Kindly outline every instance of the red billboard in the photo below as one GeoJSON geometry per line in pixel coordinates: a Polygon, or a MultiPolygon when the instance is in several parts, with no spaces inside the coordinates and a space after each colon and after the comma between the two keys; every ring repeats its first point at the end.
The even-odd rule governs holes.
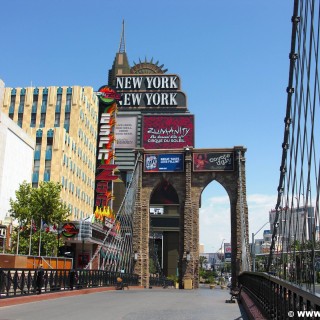
{"type": "Polygon", "coordinates": [[[146,115],[143,118],[143,147],[146,149],[171,149],[187,147],[194,147],[194,115],[146,115]]]}

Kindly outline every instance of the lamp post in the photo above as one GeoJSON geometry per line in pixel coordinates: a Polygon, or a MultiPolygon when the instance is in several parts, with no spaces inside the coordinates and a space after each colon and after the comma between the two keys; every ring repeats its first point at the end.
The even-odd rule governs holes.
{"type": "Polygon", "coordinates": [[[251,249],[252,253],[252,267],[254,273],[256,268],[255,257],[255,244],[254,240],[255,236],[259,233],[264,226],[270,222],[268,220],[267,222],[263,224],[261,228],[255,233],[252,233],[252,251],[251,249]]]}
{"type": "Polygon", "coordinates": [[[219,260],[219,264],[217,264],[217,268],[219,265],[219,270],[222,276],[222,258],[223,258],[222,254],[222,250],[223,244],[226,239],[222,239],[221,245],[219,249],[217,250],[216,255],[216,256],[219,260]]]}

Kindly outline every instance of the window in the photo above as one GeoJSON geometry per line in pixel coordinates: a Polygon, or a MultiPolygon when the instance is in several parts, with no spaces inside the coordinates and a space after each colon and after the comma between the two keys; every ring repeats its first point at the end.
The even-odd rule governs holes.
{"type": "Polygon", "coordinates": [[[11,99],[9,111],[9,116],[12,120],[14,116],[15,101],[16,97],[15,95],[11,95],[11,99]]]}
{"type": "Polygon", "coordinates": [[[46,112],[47,104],[48,95],[46,94],[44,94],[42,98],[41,113],[45,113],[46,112]]]}
{"type": "Polygon", "coordinates": [[[20,96],[20,102],[18,111],[19,113],[23,113],[24,112],[25,96],[26,95],[22,94],[20,96]]]}
{"type": "Polygon", "coordinates": [[[18,113],[18,120],[17,124],[22,128],[23,117],[23,113],[18,113]]]}
{"type": "Polygon", "coordinates": [[[65,112],[64,128],[65,128],[67,132],[69,132],[70,120],[70,112],[65,112]]]}
{"type": "Polygon", "coordinates": [[[38,96],[37,94],[36,94],[34,94],[33,97],[32,112],[33,113],[37,113],[38,96]]]}
{"type": "Polygon", "coordinates": [[[34,172],[39,172],[40,166],[40,160],[35,160],[34,163],[34,172]]]}
{"type": "Polygon", "coordinates": [[[46,114],[45,113],[41,113],[40,122],[40,128],[44,127],[45,125],[46,118],[46,114]]]}
{"type": "Polygon", "coordinates": [[[62,89],[60,93],[58,88],[57,100],[56,105],[56,112],[60,112],[61,111],[62,95],[62,89]]]}
{"type": "Polygon", "coordinates": [[[36,113],[31,113],[31,116],[30,127],[35,127],[36,125],[36,113]]]}
{"type": "Polygon", "coordinates": [[[41,149],[42,140],[41,137],[37,137],[36,140],[35,150],[34,155],[34,160],[38,160],[40,159],[41,149]]]}
{"type": "Polygon", "coordinates": [[[46,160],[45,163],[44,177],[44,181],[50,181],[51,165],[51,160],[46,160]]]}
{"type": "Polygon", "coordinates": [[[72,94],[67,91],[66,102],[66,107],[65,112],[70,112],[71,108],[71,102],[72,94]]]}

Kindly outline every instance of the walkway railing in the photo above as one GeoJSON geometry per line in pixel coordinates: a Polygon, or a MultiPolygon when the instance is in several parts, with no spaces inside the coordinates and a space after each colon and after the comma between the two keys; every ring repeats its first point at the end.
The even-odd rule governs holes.
{"type": "MultiPolygon", "coordinates": [[[[41,292],[44,293],[55,292],[59,290],[81,289],[85,288],[102,287],[116,287],[117,283],[117,278],[121,277],[123,282],[131,286],[138,286],[138,277],[137,275],[114,272],[110,272],[99,270],[76,270],[76,276],[74,277],[73,286],[70,285],[72,274],[70,274],[70,270],[62,269],[45,269],[41,288],[41,292]]],[[[0,299],[24,295],[36,294],[37,285],[36,280],[36,269],[0,269],[0,299]]]]}
{"type": "Polygon", "coordinates": [[[174,281],[166,278],[167,277],[160,277],[150,276],[149,281],[150,288],[152,286],[160,286],[165,288],[168,287],[173,287],[174,285],[174,281]]]}
{"type": "Polygon", "coordinates": [[[267,319],[288,319],[288,314],[292,314],[297,315],[297,311],[320,311],[320,296],[309,292],[300,287],[297,286],[266,273],[244,272],[238,278],[240,284],[242,288],[241,291],[247,293],[267,319]]]}

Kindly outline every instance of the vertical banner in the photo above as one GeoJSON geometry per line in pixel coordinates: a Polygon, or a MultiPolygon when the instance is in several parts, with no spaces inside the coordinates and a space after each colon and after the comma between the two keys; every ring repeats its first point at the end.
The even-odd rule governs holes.
{"type": "Polygon", "coordinates": [[[113,89],[107,86],[104,86],[99,89],[98,94],[100,103],[99,104],[97,151],[96,168],[95,199],[95,203],[94,222],[102,224],[108,228],[120,227],[115,222],[115,217],[112,209],[113,189],[113,181],[119,178],[113,173],[117,166],[114,163],[114,153],[115,131],[117,103],[120,97],[113,89]]]}

